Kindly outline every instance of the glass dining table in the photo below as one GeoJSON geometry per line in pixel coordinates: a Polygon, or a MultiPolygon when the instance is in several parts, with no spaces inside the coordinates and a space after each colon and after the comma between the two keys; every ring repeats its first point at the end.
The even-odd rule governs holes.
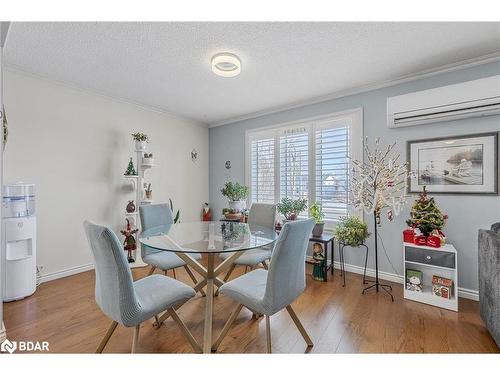
{"type": "MultiPolygon", "coordinates": [[[[246,251],[272,244],[277,238],[276,232],[272,229],[244,223],[224,222],[183,222],[181,223],[165,225],[151,228],[142,232],[140,238],[140,242],[148,247],[147,252],[154,252],[166,251],[175,253],[203,278],[193,287],[197,292],[206,286],[206,297],[203,344],[202,349],[203,353],[210,353],[212,345],[212,330],[214,291],[215,286],[219,287],[225,283],[218,276],[223,272],[229,270],[236,260],[246,251]],[[202,253],[206,259],[206,267],[192,257],[192,253],[202,253]],[[215,267],[215,259],[217,255],[222,253],[229,253],[231,254],[215,267]]],[[[169,315],[168,311],[158,318],[157,324],[161,324],[169,315]]]]}

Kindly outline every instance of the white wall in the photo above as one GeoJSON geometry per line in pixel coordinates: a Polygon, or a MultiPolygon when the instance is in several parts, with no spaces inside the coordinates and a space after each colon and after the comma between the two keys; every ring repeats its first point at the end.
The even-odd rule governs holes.
{"type": "Polygon", "coordinates": [[[93,261],[84,235],[82,224],[86,218],[112,226],[116,231],[125,224],[123,216],[128,199],[134,199],[134,194],[127,186],[123,177],[129,158],[135,155],[130,133],[141,130],[152,138],[147,149],[154,154],[156,167],[146,173],[152,184],[154,202],[167,202],[170,197],[181,211],[181,221],[199,220],[202,204],[208,200],[208,130],[203,126],[192,121],[148,109],[21,73],[7,70],[4,77],[5,106],[9,121],[9,138],[5,153],[5,182],[22,181],[35,183],[37,197],[38,245],[37,264],[43,266],[42,274],[49,278],[63,274],[65,270],[76,268],[82,270],[93,261]],[[193,148],[198,150],[198,162],[192,163],[190,155],[193,148]]]}

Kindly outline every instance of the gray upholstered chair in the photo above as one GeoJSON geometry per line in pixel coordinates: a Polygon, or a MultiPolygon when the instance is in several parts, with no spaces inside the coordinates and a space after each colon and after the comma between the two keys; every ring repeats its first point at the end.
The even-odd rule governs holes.
{"type": "Polygon", "coordinates": [[[500,223],[496,223],[491,226],[491,230],[479,230],[479,244],[478,248],[479,266],[479,288],[480,314],[488,329],[496,343],[500,348],[500,223]]]}
{"type": "Polygon", "coordinates": [[[275,245],[268,270],[256,269],[224,284],[220,289],[220,293],[236,301],[239,305],[232,313],[217,340],[213,345],[211,349],[216,350],[227,333],[244,305],[255,313],[264,314],[266,318],[267,351],[271,354],[271,342],[270,317],[285,307],[309,347],[314,345],[290,304],[305,290],[305,268],[306,252],[310,235],[315,223],[314,219],[289,222],[285,224],[275,245]]]}
{"type": "Polygon", "coordinates": [[[174,309],[175,304],[183,303],[196,295],[194,289],[179,281],[162,275],[151,275],[134,282],[131,273],[124,251],[118,239],[112,230],[85,220],[84,228],[94,259],[96,279],[95,290],[95,300],[105,315],[113,320],[95,353],[101,353],[119,323],[127,327],[135,327],[132,344],[132,353],[136,351],[140,325],[143,322],[157,316],[161,312],[167,310],[179,327],[195,351],[202,352],[199,346],[174,309]]]}
{"type": "MultiPolygon", "coordinates": [[[[248,224],[252,225],[256,225],[274,230],[276,215],[276,204],[253,203],[250,209],[248,219],[248,224]]],[[[257,265],[262,264],[265,269],[268,269],[266,261],[270,259],[272,254],[272,248],[266,247],[246,251],[243,255],[238,258],[228,271],[223,281],[227,281],[229,277],[237,265],[241,265],[252,269],[256,267],[257,265]]],[[[232,255],[232,253],[223,253],[219,256],[223,259],[225,259],[232,255]]]]}
{"type": "MultiPolygon", "coordinates": [[[[151,265],[151,269],[148,275],[152,275],[156,268],[160,269],[167,275],[167,270],[172,270],[175,279],[176,277],[175,268],[184,267],[187,273],[194,283],[197,284],[197,280],[187,264],[175,254],[171,252],[155,250],[141,244],[141,255],[142,259],[146,264],[151,265]]],[[[153,228],[158,228],[159,231],[168,231],[168,227],[172,225],[174,221],[171,209],[168,204],[153,204],[149,205],[143,205],[139,206],[139,212],[143,231],[153,228]]],[[[190,255],[196,260],[201,260],[201,254],[197,253],[190,255]]],[[[204,295],[203,289],[199,292],[204,295]]]]}

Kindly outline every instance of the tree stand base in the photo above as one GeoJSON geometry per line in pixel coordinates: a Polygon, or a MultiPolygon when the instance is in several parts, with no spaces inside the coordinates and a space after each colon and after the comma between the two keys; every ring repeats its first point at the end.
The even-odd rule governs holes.
{"type": "Polygon", "coordinates": [[[392,286],[386,284],[382,284],[376,281],[373,281],[373,284],[363,289],[362,294],[366,294],[364,293],[374,287],[377,293],[379,292],[380,288],[388,294],[391,298],[392,302],[394,302],[394,298],[391,292],[392,292],[392,286]]]}

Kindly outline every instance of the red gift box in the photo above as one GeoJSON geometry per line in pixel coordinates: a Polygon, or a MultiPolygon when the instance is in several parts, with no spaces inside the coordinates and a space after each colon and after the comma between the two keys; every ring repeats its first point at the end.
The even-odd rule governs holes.
{"type": "Polygon", "coordinates": [[[427,238],[427,246],[436,247],[434,248],[439,248],[441,245],[441,238],[437,236],[432,235],[427,238]]]}
{"type": "Polygon", "coordinates": [[[414,242],[414,238],[415,234],[413,229],[407,229],[403,231],[403,241],[408,243],[412,243],[414,242]]]}
{"type": "Polygon", "coordinates": [[[426,245],[427,241],[426,237],[424,236],[415,236],[414,239],[414,243],[417,245],[426,245]]]}

